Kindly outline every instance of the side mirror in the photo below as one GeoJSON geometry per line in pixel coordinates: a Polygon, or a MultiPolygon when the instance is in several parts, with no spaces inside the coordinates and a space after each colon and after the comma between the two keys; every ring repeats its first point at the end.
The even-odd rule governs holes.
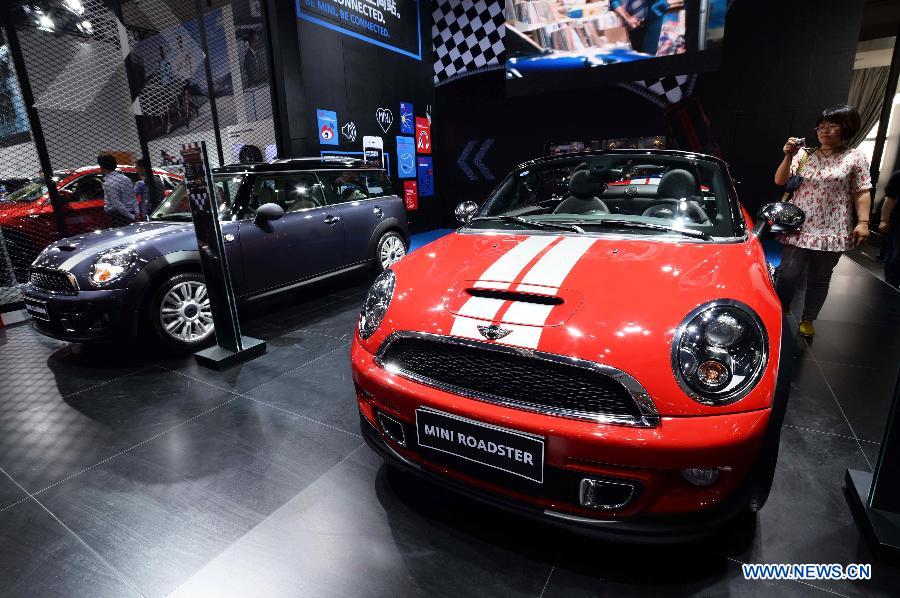
{"type": "Polygon", "coordinates": [[[455,209],[455,218],[462,224],[466,224],[471,221],[479,209],[477,204],[472,201],[466,201],[459,204],[455,209]]]}
{"type": "Polygon", "coordinates": [[[757,214],[757,223],[754,231],[757,236],[762,236],[768,234],[788,233],[793,232],[801,228],[805,221],[805,213],[795,205],[783,202],[775,202],[764,205],[757,214]]]}
{"type": "Polygon", "coordinates": [[[276,203],[267,203],[262,205],[257,209],[255,217],[255,224],[263,224],[267,222],[279,219],[284,215],[284,209],[276,203]]]}

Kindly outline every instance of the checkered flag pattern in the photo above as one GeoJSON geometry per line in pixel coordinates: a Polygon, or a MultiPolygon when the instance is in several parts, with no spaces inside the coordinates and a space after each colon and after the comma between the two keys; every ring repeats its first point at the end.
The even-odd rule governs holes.
{"type": "Polygon", "coordinates": [[[437,0],[433,13],[432,35],[434,55],[434,84],[438,85],[467,74],[504,67],[504,46],[505,22],[502,3],[498,0],[437,0]]]}
{"type": "Polygon", "coordinates": [[[662,107],[666,107],[679,102],[691,94],[696,80],[696,75],[676,75],[676,76],[638,81],[620,84],[621,86],[640,95],[662,107]]]}

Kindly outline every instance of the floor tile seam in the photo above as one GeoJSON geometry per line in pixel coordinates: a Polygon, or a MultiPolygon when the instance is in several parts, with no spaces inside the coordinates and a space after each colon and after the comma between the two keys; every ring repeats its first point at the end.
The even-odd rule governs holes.
{"type": "Polygon", "coordinates": [[[237,396],[241,396],[241,394],[235,390],[218,386],[209,382],[192,376],[183,372],[169,368],[163,365],[159,365],[159,367],[167,371],[189,379],[189,380],[200,383],[215,389],[237,396]]]}
{"type": "Polygon", "coordinates": [[[362,439],[364,439],[362,435],[344,429],[321,421],[285,408],[245,395],[239,395],[240,398],[247,399],[256,403],[291,415],[336,431],[362,439]]]}
{"type": "Polygon", "coordinates": [[[810,352],[813,356],[813,360],[824,380],[826,385],[848,426],[854,439],[857,443],[859,449],[871,472],[873,468],[868,458],[857,435],[833,389],[816,357],[812,347],[810,347],[810,352]]]}
{"type": "Polygon", "coordinates": [[[547,577],[538,597],[539,598],[543,598],[544,595],[549,584],[551,578],[555,570],[555,565],[552,565],[547,577]]]}
{"type": "MultiPolygon", "coordinates": [[[[849,598],[848,596],[827,588],[820,587],[803,580],[795,580],[772,580],[775,581],[791,581],[803,585],[843,598],[849,598]]],[[[751,564],[746,562],[729,556],[725,558],[734,563],[741,565],[751,564]]]]}
{"type": "Polygon", "coordinates": [[[819,434],[828,435],[850,440],[868,443],[869,444],[879,445],[881,442],[860,438],[855,438],[848,436],[801,426],[797,426],[790,424],[783,424],[784,427],[807,431],[819,434]]]}
{"type": "Polygon", "coordinates": [[[866,268],[857,262],[851,257],[847,255],[847,259],[856,266],[871,276],[880,281],[887,286],[896,292],[900,292],[900,289],[896,288],[891,285],[885,280],[879,277],[874,273],[870,271],[866,268]]]}
{"type": "Polygon", "coordinates": [[[111,571],[121,582],[135,590],[137,594],[146,598],[148,596],[139,587],[126,576],[116,567],[105,558],[77,533],[67,525],[55,514],[35,496],[29,492],[2,468],[0,468],[0,472],[4,475],[21,490],[28,495],[28,499],[32,500],[55,521],[69,534],[73,537],[97,559],[111,571]]]}
{"type": "Polygon", "coordinates": [[[66,399],[101,387],[117,381],[125,379],[144,371],[151,369],[158,364],[153,363],[139,368],[126,374],[122,375],[89,387],[61,396],[62,399],[66,399]]]}
{"type": "Polygon", "coordinates": [[[211,412],[231,403],[241,397],[236,394],[232,398],[206,410],[184,421],[174,425],[151,436],[138,443],[124,449],[94,464],[64,478],[33,493],[35,497],[89,471],[107,463],[120,456],[155,440],[177,429],[182,427],[211,412]]]}
{"type": "MultiPolygon", "coordinates": [[[[281,378],[313,363],[318,360],[329,356],[339,350],[345,349],[350,346],[350,341],[343,341],[343,344],[321,355],[315,357],[305,362],[294,368],[276,376],[267,381],[260,384],[240,394],[244,396],[259,389],[264,386],[269,384],[281,378]]],[[[334,339],[338,341],[342,339],[334,339]]]]}

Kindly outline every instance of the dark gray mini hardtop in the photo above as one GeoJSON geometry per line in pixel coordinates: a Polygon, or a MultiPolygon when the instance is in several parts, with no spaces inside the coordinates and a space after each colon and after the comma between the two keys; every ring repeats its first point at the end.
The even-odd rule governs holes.
{"type": "MultiPolygon", "coordinates": [[[[220,215],[231,279],[236,297],[243,300],[265,296],[348,271],[369,267],[382,270],[403,257],[410,245],[404,201],[395,194],[385,171],[360,160],[332,160],[313,158],[228,166],[213,170],[214,191],[220,215]]],[[[33,263],[24,300],[38,330],[48,336],[73,341],[107,340],[135,335],[144,328],[170,344],[190,348],[210,340],[213,330],[187,196],[183,185],[175,189],[146,222],[66,238],[49,245],[33,263]]]]}

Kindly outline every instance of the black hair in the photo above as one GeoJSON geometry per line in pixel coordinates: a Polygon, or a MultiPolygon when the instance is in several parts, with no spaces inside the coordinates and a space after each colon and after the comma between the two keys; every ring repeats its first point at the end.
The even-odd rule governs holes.
{"type": "Polygon", "coordinates": [[[97,156],[97,163],[102,169],[109,170],[116,170],[117,166],[116,160],[112,156],[105,154],[97,156]]]}
{"type": "Polygon", "coordinates": [[[817,127],[824,122],[829,122],[841,126],[841,132],[842,140],[847,141],[853,138],[859,131],[861,127],[861,118],[856,108],[847,104],[839,104],[825,109],[820,114],[816,122],[817,127]]]}
{"type": "Polygon", "coordinates": [[[135,167],[139,167],[143,168],[148,171],[152,168],[151,167],[149,159],[144,158],[140,158],[134,162],[135,167]]]}

